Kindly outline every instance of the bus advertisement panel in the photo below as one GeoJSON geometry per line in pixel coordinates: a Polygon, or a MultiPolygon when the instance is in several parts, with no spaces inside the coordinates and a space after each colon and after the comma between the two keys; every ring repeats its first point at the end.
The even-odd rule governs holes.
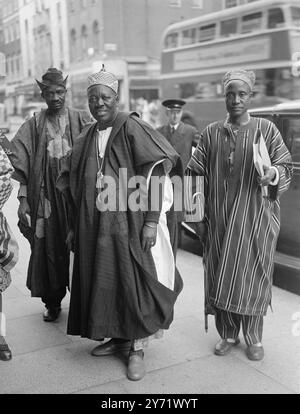
{"type": "Polygon", "coordinates": [[[295,0],[278,1],[264,0],[259,2],[252,3],[178,23],[169,26],[164,34],[161,61],[161,99],[171,97],[183,99],[187,101],[186,109],[194,113],[197,123],[200,128],[215,120],[226,116],[223,96],[222,79],[225,72],[234,68],[242,68],[255,70],[257,79],[252,106],[271,105],[292,99],[300,98],[300,78],[295,70],[294,56],[300,61],[300,9],[299,2],[295,0]]]}

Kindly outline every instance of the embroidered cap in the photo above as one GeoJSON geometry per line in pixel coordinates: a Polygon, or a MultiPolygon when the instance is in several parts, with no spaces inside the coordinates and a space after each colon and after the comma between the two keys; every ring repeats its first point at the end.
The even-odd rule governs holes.
{"type": "Polygon", "coordinates": [[[42,90],[50,86],[55,85],[62,86],[66,89],[66,84],[68,77],[68,76],[64,79],[61,71],[55,68],[49,68],[46,73],[42,76],[42,82],[41,82],[37,80],[36,81],[40,88],[42,90]]]}
{"type": "Polygon", "coordinates": [[[118,88],[119,84],[117,79],[114,74],[111,73],[106,71],[103,63],[102,68],[99,72],[93,74],[88,77],[88,89],[93,86],[98,85],[102,85],[106,86],[110,88],[117,94],[118,92],[118,88]]]}
{"type": "Polygon", "coordinates": [[[245,82],[249,87],[251,91],[253,90],[255,83],[256,77],[254,72],[253,71],[249,71],[242,69],[238,70],[234,70],[227,72],[223,78],[223,82],[224,88],[225,90],[226,88],[230,82],[238,80],[241,81],[245,82]]]}

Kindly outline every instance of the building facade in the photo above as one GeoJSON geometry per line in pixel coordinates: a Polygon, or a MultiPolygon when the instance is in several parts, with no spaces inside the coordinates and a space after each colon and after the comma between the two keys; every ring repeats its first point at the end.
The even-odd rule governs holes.
{"type": "Polygon", "coordinates": [[[126,109],[134,109],[134,103],[139,99],[145,99],[149,101],[159,98],[159,84],[161,37],[166,26],[180,20],[193,17],[220,9],[223,5],[223,0],[217,0],[213,2],[204,0],[183,0],[179,1],[169,0],[71,0],[67,2],[68,10],[69,43],[70,55],[70,75],[72,99],[76,107],[86,107],[86,79],[88,74],[101,68],[104,62],[107,69],[115,72],[120,81],[121,104],[126,109]]]}
{"type": "Polygon", "coordinates": [[[86,108],[86,79],[91,72],[98,71],[104,63],[107,69],[115,72],[120,81],[120,94],[121,104],[124,109],[136,109],[136,101],[154,101],[160,97],[159,84],[161,41],[162,33],[169,24],[193,17],[235,6],[252,0],[74,0],[0,0],[0,13],[2,13],[2,26],[0,17],[0,53],[2,37],[2,48],[6,58],[5,68],[6,74],[5,82],[0,77],[0,101],[5,100],[9,114],[21,114],[26,103],[41,100],[40,92],[34,79],[39,79],[48,67],[57,67],[69,75],[69,101],[75,107],[86,108]]]}
{"type": "Polygon", "coordinates": [[[22,59],[21,50],[20,31],[19,8],[18,0],[8,1],[2,1],[2,13],[3,35],[4,44],[3,48],[6,58],[6,65],[5,72],[6,70],[5,87],[5,101],[8,115],[17,114],[22,104],[22,98],[16,93],[16,89],[22,82],[23,75],[22,68],[22,59]]]}

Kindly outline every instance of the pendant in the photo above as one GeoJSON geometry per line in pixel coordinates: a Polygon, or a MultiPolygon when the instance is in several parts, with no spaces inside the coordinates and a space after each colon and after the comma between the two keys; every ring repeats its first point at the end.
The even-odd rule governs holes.
{"type": "Polygon", "coordinates": [[[104,176],[102,172],[103,171],[98,171],[97,176],[96,184],[96,188],[100,190],[103,188],[103,182],[104,176]]]}

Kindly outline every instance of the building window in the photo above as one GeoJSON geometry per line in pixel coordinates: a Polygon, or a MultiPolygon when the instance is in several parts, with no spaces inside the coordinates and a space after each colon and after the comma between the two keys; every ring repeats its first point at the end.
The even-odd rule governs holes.
{"type": "Polygon", "coordinates": [[[93,26],[93,45],[94,51],[95,53],[99,52],[99,35],[100,31],[99,29],[99,25],[98,21],[94,21],[93,26]]]}
{"type": "Polygon", "coordinates": [[[170,7],[181,7],[181,0],[169,0],[169,3],[170,7]]]}
{"type": "Polygon", "coordinates": [[[72,29],[70,34],[71,44],[71,61],[75,61],[77,56],[76,51],[77,46],[76,31],[75,29],[72,29]]]}
{"type": "Polygon", "coordinates": [[[229,8],[234,7],[238,5],[238,0],[225,0],[224,8],[229,8]]]}
{"type": "Polygon", "coordinates": [[[192,8],[201,8],[202,10],[203,6],[203,0],[192,0],[192,8]]]}
{"type": "Polygon", "coordinates": [[[75,11],[75,1],[74,0],[70,0],[70,11],[73,12],[75,11]]]}
{"type": "Polygon", "coordinates": [[[87,28],[84,24],[81,29],[81,53],[83,56],[87,54],[87,45],[88,37],[87,28]]]}
{"type": "Polygon", "coordinates": [[[57,12],[58,20],[61,20],[61,7],[60,3],[57,3],[57,12]]]}

